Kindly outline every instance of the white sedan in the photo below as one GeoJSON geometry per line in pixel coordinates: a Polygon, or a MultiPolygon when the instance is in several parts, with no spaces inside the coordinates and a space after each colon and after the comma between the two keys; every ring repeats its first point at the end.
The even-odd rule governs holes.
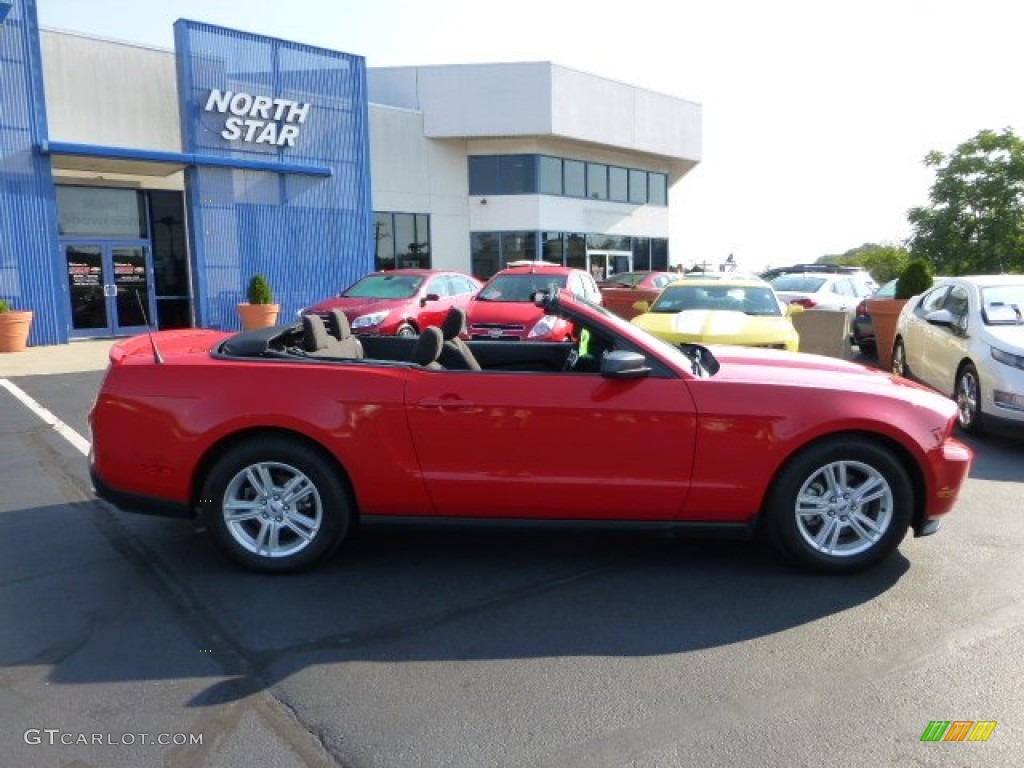
{"type": "Polygon", "coordinates": [[[958,404],[960,425],[966,432],[980,432],[984,426],[1010,426],[1024,431],[1024,275],[987,275],[949,278],[906,303],[898,319],[892,357],[893,373],[916,379],[954,398],[958,404]]]}

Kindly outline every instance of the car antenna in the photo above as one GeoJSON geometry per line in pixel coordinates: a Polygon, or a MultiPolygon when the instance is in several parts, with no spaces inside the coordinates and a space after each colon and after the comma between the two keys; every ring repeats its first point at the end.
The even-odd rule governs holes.
{"type": "Polygon", "coordinates": [[[141,300],[140,292],[136,289],[134,293],[140,308],[144,322],[146,326],[149,339],[153,353],[155,364],[164,364],[164,360],[157,346],[153,333],[152,327],[149,322],[145,308],[141,300]]]}

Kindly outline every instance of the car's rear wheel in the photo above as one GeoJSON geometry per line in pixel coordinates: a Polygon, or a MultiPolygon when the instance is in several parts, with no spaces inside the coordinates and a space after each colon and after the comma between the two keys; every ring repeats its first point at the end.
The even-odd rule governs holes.
{"type": "Polygon", "coordinates": [[[906,378],[909,374],[909,368],[906,362],[906,355],[905,346],[902,338],[897,337],[894,342],[892,354],[892,373],[906,378]]]}
{"type": "Polygon", "coordinates": [[[270,436],[249,440],[231,449],[214,464],[203,485],[200,507],[207,525],[217,544],[230,558],[251,569],[268,572],[284,572],[307,568],[331,554],[341,542],[349,528],[352,515],[347,487],[336,469],[312,447],[293,439],[270,436]]]}
{"type": "Polygon", "coordinates": [[[396,329],[396,335],[402,337],[413,337],[418,335],[416,328],[408,322],[404,322],[396,329]]]}
{"type": "Polygon", "coordinates": [[[773,538],[782,551],[799,564],[823,571],[838,573],[855,572],[880,562],[896,549],[908,529],[913,505],[913,487],[907,471],[890,449],[869,440],[852,437],[828,439],[810,446],[790,460],[780,472],[769,494],[765,511],[773,538]]]}
{"type": "Polygon", "coordinates": [[[972,363],[965,363],[958,372],[955,385],[955,399],[958,409],[958,424],[965,432],[973,434],[980,434],[982,430],[981,386],[977,370],[972,363]]]}
{"type": "Polygon", "coordinates": [[[861,353],[867,356],[876,356],[877,354],[876,342],[864,340],[858,342],[857,345],[861,353]]]}

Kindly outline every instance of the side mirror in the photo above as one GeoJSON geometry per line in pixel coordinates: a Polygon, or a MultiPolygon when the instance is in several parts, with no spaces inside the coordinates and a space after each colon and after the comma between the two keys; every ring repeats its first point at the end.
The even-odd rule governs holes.
{"type": "Polygon", "coordinates": [[[421,307],[425,306],[427,302],[434,301],[438,301],[440,297],[435,293],[430,293],[423,296],[420,300],[420,305],[421,307]]]}
{"type": "Polygon", "coordinates": [[[607,378],[644,378],[652,371],[646,364],[646,359],[642,354],[625,350],[614,350],[602,356],[600,367],[601,376],[607,378]]]}
{"type": "Polygon", "coordinates": [[[650,308],[650,302],[643,300],[637,301],[632,304],[632,309],[642,314],[647,312],[650,308]]]}
{"type": "Polygon", "coordinates": [[[926,314],[924,318],[929,324],[944,327],[952,328],[955,321],[951,312],[946,309],[939,309],[926,314]]]}

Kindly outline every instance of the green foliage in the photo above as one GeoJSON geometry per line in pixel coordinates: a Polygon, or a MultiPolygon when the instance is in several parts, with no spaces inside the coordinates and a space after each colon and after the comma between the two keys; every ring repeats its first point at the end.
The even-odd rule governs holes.
{"type": "Polygon", "coordinates": [[[0,299],[0,313],[5,313],[10,311],[10,306],[6,300],[0,299]]]}
{"type": "Polygon", "coordinates": [[[949,156],[933,150],[924,159],[925,166],[935,168],[935,180],[929,193],[930,205],[911,209],[907,215],[913,231],[909,241],[912,257],[926,259],[943,275],[1024,271],[1024,141],[1017,137],[1009,127],[1000,132],[983,130],[973,138],[961,144],[949,156]]]}
{"type": "Polygon", "coordinates": [[[273,303],[272,292],[270,287],[263,275],[259,274],[254,274],[250,280],[248,285],[247,294],[248,300],[250,304],[269,304],[273,303]]]}
{"type": "Polygon", "coordinates": [[[910,262],[899,276],[895,290],[894,299],[908,299],[923,292],[931,287],[933,282],[933,271],[930,263],[923,259],[915,259],[910,262]]]}
{"type": "Polygon", "coordinates": [[[864,267],[879,284],[883,284],[899,276],[910,260],[910,255],[906,248],[891,244],[866,243],[842,254],[825,256],[818,259],[818,263],[825,263],[841,265],[864,267]]]}

